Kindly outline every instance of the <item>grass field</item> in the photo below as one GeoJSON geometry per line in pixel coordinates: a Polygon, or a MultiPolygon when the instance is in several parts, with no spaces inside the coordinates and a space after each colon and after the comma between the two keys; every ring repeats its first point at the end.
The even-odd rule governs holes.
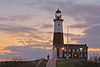
{"type": "Polygon", "coordinates": [[[57,60],[57,67],[100,67],[100,63],[90,62],[84,61],[72,60],[67,60],[69,61],[63,60],[57,60]]]}
{"type": "MultiPolygon", "coordinates": [[[[100,63],[90,62],[86,61],[72,60],[57,60],[57,64],[56,62],[57,67],[100,67],[100,63]]],[[[32,61],[14,61],[6,62],[2,62],[0,63],[0,67],[36,67],[36,66],[39,62],[41,60],[36,60],[32,61]]],[[[38,67],[46,67],[47,61],[48,60],[42,59],[42,62],[40,63],[38,67]]]]}
{"type": "MultiPolygon", "coordinates": [[[[38,63],[40,60],[36,60],[32,61],[10,61],[4,62],[0,62],[0,67],[35,67],[38,63]]],[[[47,62],[47,60],[43,59],[42,60],[42,61],[38,67],[45,67],[47,62]]]]}
{"type": "Polygon", "coordinates": [[[46,67],[47,61],[48,60],[44,60],[40,63],[39,67],[46,67]]]}

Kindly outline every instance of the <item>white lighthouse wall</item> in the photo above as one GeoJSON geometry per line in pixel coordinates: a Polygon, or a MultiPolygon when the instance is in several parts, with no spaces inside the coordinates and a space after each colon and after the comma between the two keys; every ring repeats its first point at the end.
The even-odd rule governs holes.
{"type": "Polygon", "coordinates": [[[55,21],[54,28],[54,32],[57,33],[58,32],[63,33],[63,26],[62,21],[58,20],[60,21],[55,21]]]}

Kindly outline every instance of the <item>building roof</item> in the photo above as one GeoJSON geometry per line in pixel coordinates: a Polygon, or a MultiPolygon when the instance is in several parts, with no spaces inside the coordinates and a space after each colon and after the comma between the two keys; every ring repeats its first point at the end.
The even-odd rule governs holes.
{"type": "Polygon", "coordinates": [[[85,44],[64,44],[64,46],[84,46],[88,48],[89,47],[85,44]]]}

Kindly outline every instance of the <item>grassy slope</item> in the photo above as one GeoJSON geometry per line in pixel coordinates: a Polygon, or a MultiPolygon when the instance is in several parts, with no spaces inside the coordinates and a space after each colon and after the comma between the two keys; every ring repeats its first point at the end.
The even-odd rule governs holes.
{"type": "Polygon", "coordinates": [[[37,61],[28,61],[27,63],[23,63],[19,65],[16,66],[18,67],[35,67],[35,65],[39,62],[37,61]]]}
{"type": "Polygon", "coordinates": [[[69,60],[71,61],[61,60],[57,60],[57,67],[100,67],[100,63],[89,62],[81,61],[77,61],[73,60],[75,61],[69,60]]]}
{"type": "MultiPolygon", "coordinates": [[[[14,62],[16,61],[10,62],[2,62],[0,63],[0,67],[35,67],[36,65],[39,61],[40,60],[37,60],[33,61],[22,61],[14,62]]],[[[47,62],[47,60],[43,60],[40,64],[40,66],[38,67],[45,67],[45,66],[47,62]]]]}
{"type": "Polygon", "coordinates": [[[47,61],[48,60],[44,60],[40,63],[39,67],[46,67],[47,61]]]}

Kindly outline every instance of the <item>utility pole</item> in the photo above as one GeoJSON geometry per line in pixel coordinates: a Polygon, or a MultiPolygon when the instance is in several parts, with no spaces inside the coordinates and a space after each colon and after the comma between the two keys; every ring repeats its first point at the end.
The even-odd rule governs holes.
{"type": "Polygon", "coordinates": [[[69,43],[68,40],[69,42],[68,33],[69,35],[68,25],[67,27],[67,44],[69,43]]]}
{"type": "Polygon", "coordinates": [[[68,36],[69,32],[68,27],[67,25],[67,60],[69,57],[69,53],[68,55],[69,51],[68,46],[69,42],[68,38],[69,40],[68,36]]]}

